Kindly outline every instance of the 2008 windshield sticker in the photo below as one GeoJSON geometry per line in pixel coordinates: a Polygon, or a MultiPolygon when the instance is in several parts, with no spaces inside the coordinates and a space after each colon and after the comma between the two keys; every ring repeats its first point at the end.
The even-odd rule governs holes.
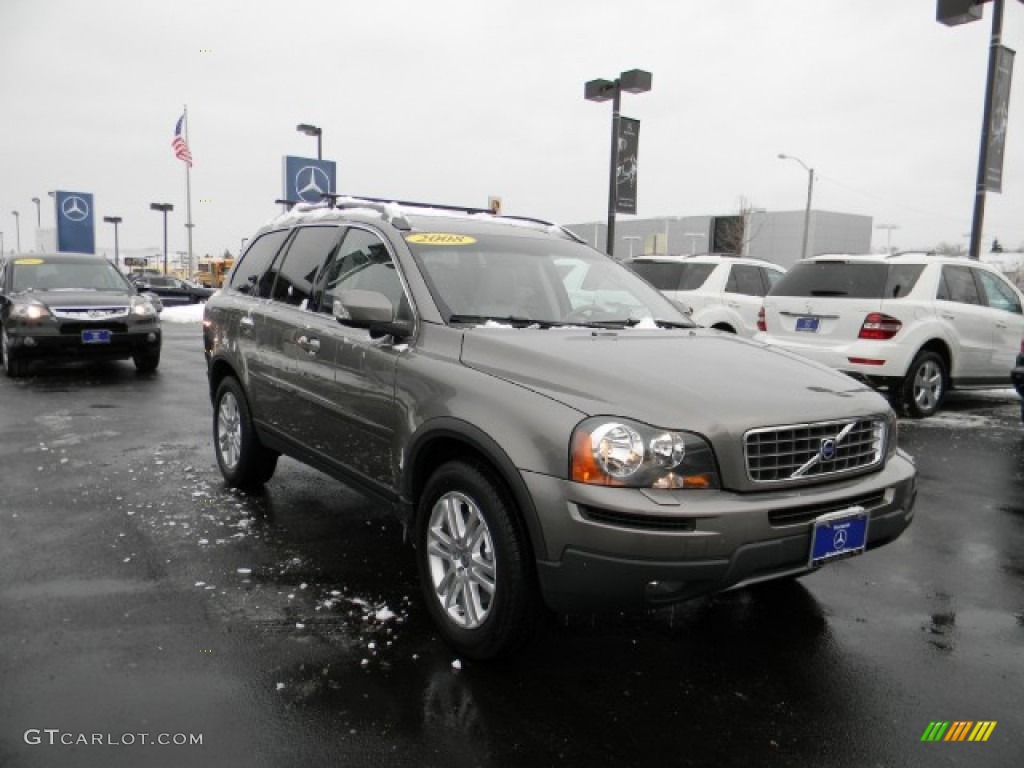
{"type": "Polygon", "coordinates": [[[455,245],[466,245],[475,243],[476,239],[472,236],[447,233],[421,233],[408,236],[407,241],[411,243],[430,245],[442,245],[446,246],[455,245]]]}

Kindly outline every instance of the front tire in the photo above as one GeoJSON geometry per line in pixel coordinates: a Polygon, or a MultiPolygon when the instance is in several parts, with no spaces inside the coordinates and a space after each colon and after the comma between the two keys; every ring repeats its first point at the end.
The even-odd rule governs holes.
{"type": "Polygon", "coordinates": [[[486,467],[457,459],[440,466],[429,479],[418,504],[415,537],[417,562],[428,611],[450,645],[469,658],[488,659],[509,655],[524,645],[535,631],[540,609],[530,553],[522,527],[507,494],[486,467]]]}
{"type": "Polygon", "coordinates": [[[26,375],[28,366],[28,361],[18,358],[13,352],[10,346],[8,337],[5,330],[0,327],[0,356],[2,359],[5,373],[10,378],[20,378],[26,375]]]}
{"type": "Polygon", "coordinates": [[[132,358],[136,368],[139,373],[152,373],[156,371],[159,365],[160,359],[160,349],[155,351],[141,352],[133,354],[132,358]]]}
{"type": "Polygon", "coordinates": [[[924,350],[916,355],[902,382],[900,389],[900,400],[906,413],[913,418],[924,418],[932,416],[940,407],[946,394],[948,383],[948,375],[945,362],[941,356],[932,351],[924,350]]]}
{"type": "Polygon", "coordinates": [[[265,484],[273,476],[279,455],[261,444],[255,432],[245,395],[238,381],[232,377],[227,377],[220,383],[214,401],[213,428],[214,447],[218,465],[227,485],[242,489],[256,489],[265,484]]]}

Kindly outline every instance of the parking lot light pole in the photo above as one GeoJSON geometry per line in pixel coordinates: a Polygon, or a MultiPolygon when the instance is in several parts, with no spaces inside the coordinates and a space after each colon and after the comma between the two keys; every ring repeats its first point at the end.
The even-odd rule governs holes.
{"type": "Polygon", "coordinates": [[[808,254],[807,252],[809,228],[810,215],[813,191],[814,173],[814,169],[809,167],[801,160],[797,157],[779,153],[777,158],[785,160],[792,160],[800,164],[808,173],[808,187],[803,229],[803,236],[801,252],[801,258],[807,258],[808,254]]]}
{"type": "Polygon", "coordinates": [[[886,251],[888,255],[892,255],[891,238],[892,230],[901,228],[899,225],[885,224],[879,224],[875,226],[878,229],[883,229],[887,230],[887,247],[886,251]]]}
{"type": "Polygon", "coordinates": [[[317,159],[322,160],[322,128],[314,125],[302,123],[296,126],[296,130],[308,136],[315,136],[317,140],[317,159]]]}
{"type": "Polygon", "coordinates": [[[119,255],[118,225],[122,222],[122,218],[115,216],[104,216],[103,221],[114,225],[115,249],[115,266],[120,266],[119,255]]]}
{"type": "Polygon", "coordinates": [[[37,229],[41,228],[41,209],[40,198],[36,197],[32,197],[31,200],[35,204],[37,211],[37,229]]]}
{"type": "Polygon", "coordinates": [[[652,76],[650,72],[636,69],[624,72],[614,81],[599,79],[585,82],[585,100],[600,102],[611,100],[613,104],[609,178],[608,219],[606,251],[609,256],[614,256],[614,241],[615,218],[617,203],[617,189],[616,178],[618,154],[618,141],[621,92],[642,93],[651,90],[652,76]]]}
{"type": "Polygon", "coordinates": [[[173,210],[173,205],[168,203],[150,203],[150,209],[163,212],[163,273],[168,275],[168,256],[167,233],[167,213],[173,210]]]}
{"type": "Polygon", "coordinates": [[[21,253],[20,232],[20,213],[16,209],[11,212],[15,219],[16,223],[16,241],[17,253],[21,253]]]}

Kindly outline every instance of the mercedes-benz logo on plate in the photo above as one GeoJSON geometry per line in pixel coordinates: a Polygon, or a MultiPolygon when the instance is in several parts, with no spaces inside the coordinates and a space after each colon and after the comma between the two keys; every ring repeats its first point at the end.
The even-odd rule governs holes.
{"type": "Polygon", "coordinates": [[[299,198],[304,202],[314,203],[323,201],[323,193],[330,192],[330,181],[327,173],[321,168],[317,166],[304,166],[295,175],[295,188],[299,198]]]}
{"type": "Polygon", "coordinates": [[[89,207],[86,201],[82,197],[75,195],[71,195],[64,198],[61,205],[62,214],[71,221],[76,222],[80,222],[86,219],[89,213],[89,207]]]}
{"type": "Polygon", "coordinates": [[[844,527],[835,531],[834,536],[833,543],[835,550],[841,550],[845,548],[848,540],[848,531],[844,527]]]}

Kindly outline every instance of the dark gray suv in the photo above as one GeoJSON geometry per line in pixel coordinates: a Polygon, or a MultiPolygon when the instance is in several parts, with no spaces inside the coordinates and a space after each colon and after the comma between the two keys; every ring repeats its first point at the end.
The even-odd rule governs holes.
{"type": "Polygon", "coordinates": [[[512,652],[528,637],[543,604],[562,612],[641,609],[776,578],[794,577],[894,540],[911,524],[917,476],[911,459],[896,447],[896,420],[886,401],[866,386],[821,365],[742,339],[695,327],[649,284],[556,225],[471,211],[343,198],[332,207],[295,207],[257,232],[223,290],[206,304],[204,325],[216,458],[229,485],[255,487],[270,480],[281,453],[305,462],[394,506],[410,528],[428,609],[449,643],[468,657],[486,658],[512,652]]]}

